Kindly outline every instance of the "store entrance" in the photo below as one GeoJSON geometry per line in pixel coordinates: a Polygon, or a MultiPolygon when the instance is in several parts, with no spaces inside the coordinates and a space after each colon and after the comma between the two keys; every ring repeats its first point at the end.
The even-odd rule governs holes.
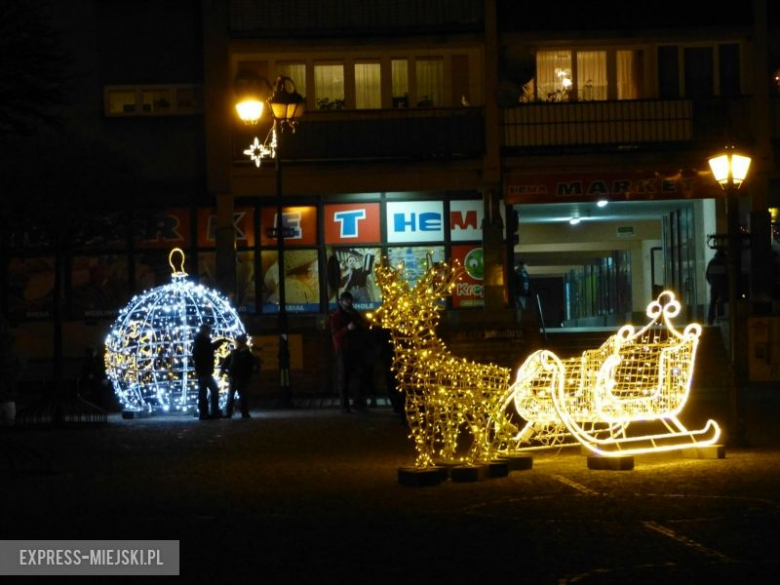
{"type": "Polygon", "coordinates": [[[710,200],[656,200],[632,202],[619,201],[600,206],[597,202],[514,205],[513,210],[517,212],[519,241],[514,247],[514,261],[523,260],[527,263],[534,290],[538,293],[546,328],[617,328],[628,322],[643,323],[646,305],[665,289],[672,289],[684,305],[688,319],[700,319],[707,292],[702,273],[708,257],[705,234],[714,232],[714,203],[710,200]]]}

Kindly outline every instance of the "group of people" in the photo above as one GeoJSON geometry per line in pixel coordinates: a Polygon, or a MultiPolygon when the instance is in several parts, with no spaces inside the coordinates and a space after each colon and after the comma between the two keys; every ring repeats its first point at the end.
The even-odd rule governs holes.
{"type": "MultiPolygon", "coordinates": [[[[403,397],[397,390],[397,384],[392,370],[393,350],[389,332],[381,328],[371,329],[366,319],[353,305],[355,298],[351,291],[345,290],[339,296],[337,309],[330,315],[330,327],[337,368],[337,387],[342,412],[365,411],[367,407],[367,391],[373,372],[373,361],[378,361],[383,367],[389,398],[395,412],[403,414],[403,397]]],[[[218,388],[214,375],[216,350],[228,340],[211,340],[211,326],[204,324],[195,339],[193,355],[198,383],[198,408],[201,419],[221,418],[218,388]]],[[[246,335],[241,335],[236,341],[236,347],[225,361],[223,368],[230,380],[230,388],[225,415],[230,418],[233,414],[236,392],[240,397],[242,417],[249,418],[247,391],[254,367],[254,359],[246,342],[246,335]]],[[[517,292],[516,303],[519,309],[526,310],[532,291],[525,261],[520,261],[516,267],[517,292]]]]}
{"type": "MultiPolygon", "coordinates": [[[[395,379],[392,370],[393,352],[389,332],[382,329],[371,330],[364,316],[353,307],[354,296],[346,291],[340,295],[337,309],[331,314],[330,323],[337,368],[338,391],[343,413],[367,410],[367,391],[373,371],[372,360],[377,358],[382,364],[392,406],[397,413],[403,413],[403,399],[397,391],[395,379]],[[355,386],[354,398],[350,404],[351,388],[355,386]]],[[[214,375],[216,367],[216,353],[227,340],[223,338],[211,340],[212,326],[204,322],[195,337],[192,352],[196,375],[198,380],[198,411],[200,420],[210,420],[233,416],[237,394],[242,418],[250,418],[248,394],[249,385],[256,366],[254,357],[243,334],[236,338],[236,346],[222,363],[221,370],[229,377],[229,391],[224,416],[219,407],[219,387],[214,375]]]]}
{"type": "MultiPolygon", "coordinates": [[[[201,420],[224,418],[219,406],[219,389],[214,375],[216,359],[216,351],[229,340],[223,338],[212,341],[211,336],[212,326],[204,322],[195,338],[192,352],[198,384],[198,413],[201,420]]],[[[255,359],[248,345],[246,334],[240,334],[235,341],[236,345],[221,365],[222,370],[229,377],[229,391],[224,417],[232,418],[237,393],[240,399],[241,418],[250,418],[248,394],[249,383],[255,369],[255,359]]]]}
{"type": "MultiPolygon", "coordinates": [[[[366,396],[373,370],[371,360],[378,359],[384,370],[389,398],[395,411],[403,414],[403,397],[397,390],[396,380],[392,371],[393,350],[389,332],[381,328],[372,330],[364,317],[353,305],[356,297],[345,289],[339,296],[337,309],[330,315],[330,326],[337,367],[337,385],[342,412],[363,411],[367,408],[366,396]]],[[[204,323],[195,339],[193,356],[198,383],[198,408],[201,419],[223,418],[219,406],[219,396],[217,383],[213,376],[216,362],[215,353],[226,339],[211,340],[211,327],[204,323]]],[[[247,343],[246,334],[236,338],[236,347],[228,356],[221,367],[231,380],[225,415],[232,418],[237,393],[240,398],[241,416],[249,419],[248,386],[255,368],[255,360],[247,343]]],[[[709,324],[714,324],[716,318],[723,315],[724,303],[728,301],[728,273],[725,253],[719,249],[707,266],[706,279],[710,285],[709,324]]],[[[525,260],[519,260],[515,266],[515,304],[520,311],[528,310],[533,291],[525,260]]],[[[361,290],[361,281],[356,275],[353,289],[361,290]]],[[[350,267],[355,275],[361,271],[355,265],[350,267]]]]}

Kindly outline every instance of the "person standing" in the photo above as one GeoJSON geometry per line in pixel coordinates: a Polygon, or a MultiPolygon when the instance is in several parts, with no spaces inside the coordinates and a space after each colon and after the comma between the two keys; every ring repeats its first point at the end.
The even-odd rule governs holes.
{"type": "Polygon", "coordinates": [[[524,310],[527,308],[528,300],[531,295],[531,290],[530,277],[527,271],[527,265],[526,261],[521,259],[517,263],[515,268],[516,284],[516,298],[517,308],[524,310]]]}
{"type": "Polygon", "coordinates": [[[395,360],[395,349],[390,330],[381,327],[375,329],[376,332],[375,337],[379,361],[383,371],[388,397],[393,409],[394,413],[401,415],[405,419],[405,396],[399,388],[393,367],[395,360]]]}
{"type": "Polygon", "coordinates": [[[198,404],[199,416],[201,420],[221,418],[221,413],[219,409],[219,390],[217,382],[214,378],[214,374],[216,350],[228,340],[222,339],[211,342],[211,325],[203,323],[194,339],[192,354],[195,367],[195,371],[198,381],[198,404]],[[206,400],[209,393],[211,409],[209,414],[209,401],[206,400]]]}
{"type": "Polygon", "coordinates": [[[724,303],[729,301],[728,280],[728,270],[725,251],[719,249],[708,263],[706,271],[706,277],[707,281],[710,285],[710,300],[708,314],[708,323],[710,326],[714,325],[716,317],[722,317],[724,312],[724,303]]]}
{"type": "Polygon", "coordinates": [[[255,368],[255,359],[247,343],[247,337],[244,333],[236,337],[236,346],[228,356],[223,367],[229,378],[229,391],[225,413],[227,418],[232,418],[236,393],[239,393],[241,413],[242,418],[251,418],[249,411],[248,391],[249,383],[255,368]]]}
{"type": "Polygon", "coordinates": [[[92,347],[88,347],[85,351],[85,357],[81,367],[81,371],[78,382],[78,395],[79,397],[100,407],[105,407],[107,406],[103,390],[108,384],[105,374],[103,362],[98,356],[96,348],[92,347]]]}
{"type": "Polygon", "coordinates": [[[357,390],[352,404],[356,410],[365,410],[365,386],[364,381],[365,365],[363,357],[365,336],[368,326],[364,318],[353,306],[353,295],[348,292],[342,292],[339,298],[339,305],[330,318],[332,339],[337,361],[338,379],[338,389],[343,413],[351,413],[349,401],[349,388],[352,381],[357,378],[357,390]]]}

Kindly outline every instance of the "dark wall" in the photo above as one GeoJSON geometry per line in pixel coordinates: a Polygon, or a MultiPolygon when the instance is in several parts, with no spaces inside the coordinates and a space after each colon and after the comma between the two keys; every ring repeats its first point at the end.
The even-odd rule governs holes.
{"type": "Polygon", "coordinates": [[[91,145],[87,150],[109,152],[117,164],[131,169],[138,190],[139,204],[183,205],[201,197],[205,189],[205,168],[203,115],[108,118],[104,113],[104,90],[107,85],[173,84],[202,85],[203,70],[200,4],[197,0],[168,0],[161,2],[146,0],[72,0],[65,2],[50,0],[47,4],[52,24],[61,36],[67,104],[61,112],[63,126],[59,131],[75,149],[78,143],[91,145]]]}

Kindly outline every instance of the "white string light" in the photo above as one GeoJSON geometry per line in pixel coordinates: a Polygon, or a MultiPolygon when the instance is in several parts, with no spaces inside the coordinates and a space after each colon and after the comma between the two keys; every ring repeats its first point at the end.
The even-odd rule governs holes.
{"type": "Polygon", "coordinates": [[[243,153],[250,157],[251,161],[255,163],[256,167],[260,168],[263,158],[268,158],[272,159],[276,157],[277,139],[276,130],[274,126],[271,130],[264,143],[260,142],[258,137],[254,137],[254,141],[243,153]]]}
{"type": "MultiPolygon", "coordinates": [[[[106,338],[105,366],[107,374],[124,409],[131,411],[162,412],[191,412],[197,408],[198,385],[192,358],[192,346],[194,338],[203,323],[212,325],[212,339],[226,338],[229,343],[222,344],[217,353],[216,360],[223,358],[235,345],[235,339],[245,332],[244,326],[228,299],[213,289],[191,282],[184,271],[184,253],[176,247],[168,257],[173,271],[171,283],[157,287],[133,298],[118,316],[106,338]],[[172,262],[176,252],[181,253],[181,264],[178,270],[172,262]]],[[[226,399],[228,383],[215,364],[215,373],[220,389],[220,399],[223,404],[226,399]]]]}
{"type": "Polygon", "coordinates": [[[710,419],[701,430],[688,430],[678,418],[689,397],[701,326],[693,322],[680,333],[670,320],[681,312],[681,306],[671,291],[665,291],[647,307],[648,324],[637,332],[632,325],[625,325],[599,348],[585,351],[578,357],[563,360],[547,349],[534,352],[519,369],[512,388],[517,411],[528,424],[516,437],[520,448],[532,445],[531,439],[539,430],[548,442],[552,432],[564,443],[566,432],[589,450],[600,455],[621,456],[705,446],[715,443],[721,434],[718,424],[710,419]]]}

